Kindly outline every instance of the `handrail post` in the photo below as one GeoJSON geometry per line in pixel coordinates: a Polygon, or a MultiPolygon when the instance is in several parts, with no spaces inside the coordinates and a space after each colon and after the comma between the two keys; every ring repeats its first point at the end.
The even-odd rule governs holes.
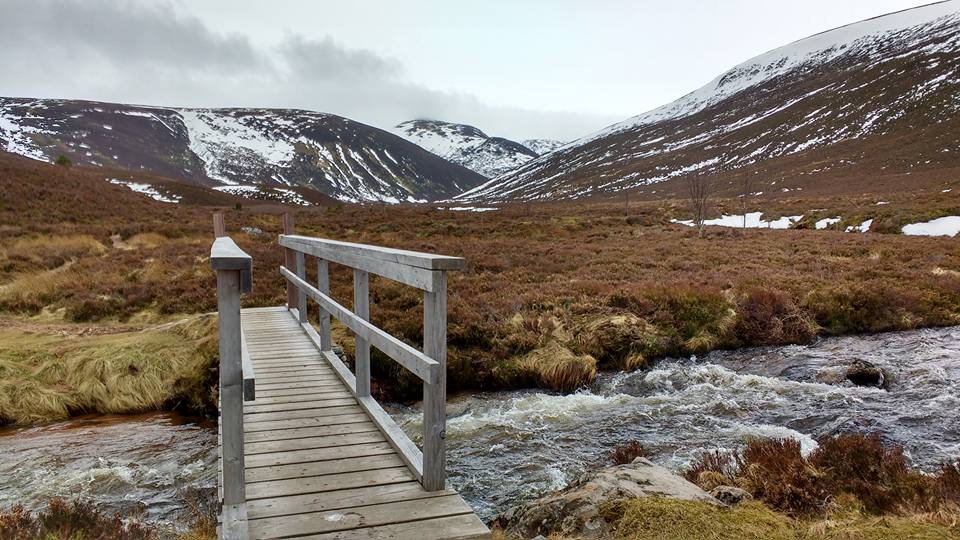
{"type": "Polygon", "coordinates": [[[219,212],[213,212],[213,222],[214,228],[215,238],[226,236],[225,228],[224,219],[223,213],[219,212]]]}
{"type": "MultiPolygon", "coordinates": [[[[321,351],[328,351],[332,350],[331,326],[331,315],[323,307],[319,307],[318,310],[320,326],[320,333],[321,351]]],[[[329,264],[327,260],[320,258],[317,259],[318,290],[325,295],[330,295],[329,272],[329,264]]]]}
{"type": "Polygon", "coordinates": [[[250,292],[252,284],[252,259],[237,246],[233,240],[226,236],[219,236],[213,243],[210,256],[211,268],[216,271],[220,367],[219,377],[222,495],[222,516],[221,537],[246,539],[247,535],[245,481],[243,410],[244,390],[243,358],[244,348],[241,321],[241,293],[250,292]]]}
{"type": "MultiPolygon", "coordinates": [[[[299,321],[300,323],[304,323],[308,322],[307,311],[306,291],[299,287],[297,287],[297,301],[299,321]]],[[[295,253],[296,273],[299,278],[305,280],[305,253],[298,251],[295,253]]]]}
{"type": "Polygon", "coordinates": [[[437,271],[436,287],[434,291],[424,291],[424,353],[439,363],[439,372],[436,384],[423,383],[424,398],[423,403],[423,487],[428,491],[436,491],[445,489],[445,456],[446,452],[445,437],[446,409],[446,353],[447,279],[445,271],[437,271]]]}
{"type": "Polygon", "coordinates": [[[220,383],[222,452],[224,487],[223,491],[224,505],[236,505],[245,503],[243,435],[243,396],[241,362],[240,287],[240,270],[217,270],[217,284],[220,367],[219,373],[220,383]]]}
{"type": "MultiPolygon", "coordinates": [[[[284,235],[294,235],[294,219],[292,215],[288,213],[284,213],[282,217],[283,231],[284,235]]],[[[286,286],[287,294],[287,308],[292,309],[297,301],[296,289],[291,283],[287,282],[286,286]]],[[[288,268],[294,268],[295,263],[294,254],[294,250],[288,248],[284,248],[284,258],[285,262],[284,266],[288,268]]]]}
{"type": "MultiPolygon", "coordinates": [[[[360,397],[370,397],[370,345],[368,340],[355,335],[355,361],[356,395],[360,397]]],[[[354,282],[354,314],[363,319],[369,321],[369,273],[354,268],[353,272],[354,282]]]]}

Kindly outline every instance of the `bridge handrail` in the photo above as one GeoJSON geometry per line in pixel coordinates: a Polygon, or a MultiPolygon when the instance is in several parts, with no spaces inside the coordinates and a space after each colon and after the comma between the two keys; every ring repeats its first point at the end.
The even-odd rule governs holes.
{"type": "Polygon", "coordinates": [[[284,234],[279,236],[279,244],[285,248],[285,264],[279,268],[288,285],[287,304],[310,334],[313,329],[307,319],[307,297],[319,303],[319,347],[335,369],[426,489],[432,491],[445,490],[446,357],[447,271],[463,269],[465,260],[460,258],[296,235],[292,234],[292,218],[284,216],[284,234]],[[371,344],[423,380],[423,450],[419,450],[370,395],[370,348],[371,344]],[[424,343],[422,352],[369,323],[369,277],[371,273],[424,290],[424,343]],[[351,374],[332,351],[330,320],[331,315],[351,329],[356,339],[355,374],[351,374]],[[329,262],[353,268],[354,282],[354,307],[352,311],[329,297],[329,262]],[[305,255],[318,258],[318,285],[314,286],[306,282],[305,255]]]}
{"type": "Polygon", "coordinates": [[[216,238],[211,246],[210,257],[211,268],[216,271],[217,286],[219,346],[220,365],[219,370],[220,419],[219,424],[221,441],[220,450],[222,523],[221,538],[247,538],[247,531],[244,460],[243,403],[254,399],[255,379],[241,324],[240,307],[240,294],[252,291],[252,258],[240,248],[223,231],[222,214],[215,214],[214,219],[216,238]]]}

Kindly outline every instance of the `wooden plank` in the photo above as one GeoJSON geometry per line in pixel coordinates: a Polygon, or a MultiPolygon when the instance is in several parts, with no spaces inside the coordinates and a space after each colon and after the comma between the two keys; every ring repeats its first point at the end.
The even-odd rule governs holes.
{"type": "MultiPolygon", "coordinates": [[[[359,335],[355,335],[355,388],[357,396],[361,397],[370,396],[370,345],[367,339],[359,335]]],[[[365,321],[369,321],[369,275],[365,271],[354,269],[353,275],[354,279],[354,312],[356,316],[365,321]]]]}
{"type": "Polygon", "coordinates": [[[382,469],[371,471],[362,471],[328,475],[259,482],[252,482],[247,485],[247,493],[250,500],[262,498],[321,492],[360,487],[405,482],[413,479],[406,467],[401,466],[390,469],[382,469]]]}
{"type": "MultiPolygon", "coordinates": [[[[328,351],[332,349],[331,328],[331,314],[321,307],[319,311],[320,333],[320,342],[318,346],[321,351],[328,351]]],[[[328,261],[321,259],[317,259],[318,290],[324,294],[329,296],[329,266],[328,261]]]]}
{"type": "MultiPolygon", "coordinates": [[[[345,459],[310,462],[267,467],[247,468],[246,477],[247,482],[287,479],[315,476],[402,467],[406,466],[397,455],[391,453],[382,455],[370,456],[359,459],[345,459]]],[[[418,490],[423,491],[421,486],[417,483],[418,490]]]]}
{"type": "Polygon", "coordinates": [[[326,260],[352,268],[362,270],[374,274],[424,290],[433,290],[434,271],[410,266],[395,262],[385,261],[349,254],[334,254],[324,249],[290,240],[286,243],[294,250],[314,256],[319,259],[326,260]]]}
{"type": "Polygon", "coordinates": [[[370,397],[356,398],[361,407],[369,417],[381,430],[385,435],[388,441],[406,463],[418,481],[422,479],[423,463],[422,452],[409,438],[406,434],[382,408],[374,398],[370,397]]]}
{"type": "Polygon", "coordinates": [[[285,277],[296,285],[302,288],[325,309],[331,313],[358,336],[363,338],[425,381],[435,382],[438,376],[439,365],[436,361],[384,331],[359,317],[293,274],[288,269],[281,267],[280,271],[285,277]]]}
{"type": "MultiPolygon", "coordinates": [[[[460,515],[472,512],[457,495],[446,495],[426,500],[400,501],[367,506],[354,507],[348,512],[334,511],[249,520],[251,538],[281,537],[349,530],[441,517],[460,515]]],[[[421,528],[421,538],[427,533],[426,529],[421,528]]]]}
{"type": "Polygon", "coordinates": [[[330,381],[335,381],[339,384],[343,384],[336,375],[335,373],[331,372],[329,373],[322,373],[307,375],[290,375],[266,378],[261,381],[261,385],[273,385],[298,382],[311,381],[321,382],[330,381]]]}
{"type": "Polygon", "coordinates": [[[342,381],[330,380],[320,380],[316,381],[308,381],[296,383],[264,384],[257,387],[265,391],[283,389],[290,389],[311,387],[320,386],[318,387],[328,386],[337,387],[342,385],[342,381]]]}
{"type": "Polygon", "coordinates": [[[255,399],[256,379],[255,373],[243,331],[242,318],[241,316],[241,329],[240,333],[241,345],[241,367],[243,394],[244,401],[251,401],[255,399]]]}
{"type": "Polygon", "coordinates": [[[379,431],[379,428],[371,422],[367,421],[360,422],[327,426],[320,426],[312,427],[283,429],[253,432],[245,434],[245,442],[249,443],[273,440],[279,440],[306,437],[314,437],[335,435],[374,431],[379,431]]]}
{"type": "MultiPolygon", "coordinates": [[[[220,443],[223,496],[223,505],[242,505],[245,501],[243,439],[243,388],[241,358],[241,344],[240,289],[241,279],[240,272],[236,270],[217,270],[218,323],[220,367],[219,372],[221,445],[220,443]]],[[[226,236],[216,241],[229,240],[226,236]]]]}
{"type": "Polygon", "coordinates": [[[388,454],[395,452],[387,442],[372,443],[314,449],[299,451],[292,451],[253,455],[248,457],[247,462],[248,468],[320,461],[351,458],[355,459],[370,456],[388,454]]]}
{"type": "Polygon", "coordinates": [[[351,404],[349,405],[334,406],[319,408],[313,408],[290,411],[258,413],[244,414],[245,423],[256,423],[276,420],[280,420],[349,414],[358,413],[362,411],[358,406],[351,404]]]}
{"type": "Polygon", "coordinates": [[[328,385],[326,386],[315,386],[300,388],[273,390],[262,390],[258,391],[258,398],[280,397],[296,395],[310,395],[316,393],[339,391],[342,389],[342,386],[334,386],[328,385]]]}
{"type": "Polygon", "coordinates": [[[434,381],[423,381],[423,475],[422,482],[425,489],[429,491],[441,490],[445,488],[446,473],[445,468],[446,452],[445,435],[446,413],[446,323],[447,309],[446,276],[444,273],[436,291],[424,293],[424,352],[439,363],[439,377],[434,381]]]}
{"type": "Polygon", "coordinates": [[[248,406],[244,408],[245,417],[249,420],[255,420],[260,414],[267,413],[298,410],[305,409],[313,409],[331,407],[337,407],[347,405],[352,405],[357,403],[356,399],[352,396],[338,398],[318,399],[311,401],[298,401],[294,402],[248,406]]]}
{"type": "MultiPolygon", "coordinates": [[[[296,235],[287,232],[279,237],[280,246],[288,246],[294,243],[315,247],[321,250],[327,255],[336,255],[347,254],[387,262],[393,262],[409,266],[434,270],[463,270],[466,261],[462,258],[391,248],[296,235]]],[[[338,261],[331,256],[317,255],[325,259],[335,262],[338,261]]]]}
{"type": "Polygon", "coordinates": [[[325,436],[258,442],[245,444],[245,454],[248,458],[253,455],[333,447],[369,443],[385,442],[383,434],[378,431],[360,432],[335,436],[325,436]]]}
{"type": "Polygon", "coordinates": [[[369,421],[369,417],[361,412],[351,414],[322,417],[298,418],[278,421],[266,422],[247,422],[244,424],[245,434],[262,431],[269,431],[281,429],[328,426],[369,421]]]}
{"type": "Polygon", "coordinates": [[[303,366],[290,366],[268,367],[263,368],[260,372],[265,378],[280,376],[319,374],[335,373],[333,369],[323,364],[303,366]]]}
{"type": "Polygon", "coordinates": [[[247,507],[245,502],[238,504],[226,504],[222,506],[221,523],[221,537],[225,539],[233,539],[246,540],[249,536],[247,517],[247,507]]]}
{"type": "Polygon", "coordinates": [[[211,268],[214,270],[236,270],[240,271],[240,280],[239,289],[241,293],[250,292],[252,285],[252,258],[237,246],[233,240],[229,237],[225,237],[216,238],[211,247],[210,256],[211,268]]]}
{"type": "MultiPolygon", "coordinates": [[[[259,499],[248,504],[248,515],[251,519],[341,509],[348,509],[357,506],[402,500],[424,499],[454,492],[425,492],[417,482],[403,483],[347,489],[334,492],[326,492],[273,498],[259,499]]],[[[392,456],[381,456],[386,459],[392,456]]]]}
{"type": "Polygon", "coordinates": [[[251,402],[245,403],[245,410],[252,412],[264,412],[261,406],[278,405],[282,405],[330,399],[337,399],[354,398],[353,394],[344,388],[335,388],[328,392],[320,393],[312,393],[289,396],[280,396],[272,398],[267,398],[251,402]],[[257,406],[257,409],[249,409],[250,406],[257,406]]]}
{"type": "Polygon", "coordinates": [[[378,526],[360,528],[315,535],[303,536],[298,538],[313,540],[431,540],[437,539],[452,540],[478,540],[491,538],[490,532],[474,513],[378,526]]]}

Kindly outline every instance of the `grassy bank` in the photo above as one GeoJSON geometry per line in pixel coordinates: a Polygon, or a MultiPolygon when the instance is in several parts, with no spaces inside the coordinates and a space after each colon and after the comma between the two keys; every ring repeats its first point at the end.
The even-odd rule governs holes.
{"type": "Polygon", "coordinates": [[[31,423],[65,419],[77,414],[92,413],[128,413],[167,409],[209,414],[216,409],[216,317],[205,315],[141,331],[86,335],[69,334],[67,330],[35,326],[27,330],[17,327],[0,328],[0,423],[31,423]]]}

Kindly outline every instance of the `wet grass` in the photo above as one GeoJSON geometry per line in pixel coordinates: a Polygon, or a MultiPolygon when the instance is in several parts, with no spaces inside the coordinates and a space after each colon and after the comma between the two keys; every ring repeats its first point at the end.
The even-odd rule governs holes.
{"type": "Polygon", "coordinates": [[[216,318],[211,316],[202,316],[142,331],[89,336],[47,334],[13,329],[0,329],[0,423],[9,422],[22,424],[66,419],[73,415],[88,413],[128,413],[168,409],[205,413],[215,410],[216,360],[216,318]]]}

